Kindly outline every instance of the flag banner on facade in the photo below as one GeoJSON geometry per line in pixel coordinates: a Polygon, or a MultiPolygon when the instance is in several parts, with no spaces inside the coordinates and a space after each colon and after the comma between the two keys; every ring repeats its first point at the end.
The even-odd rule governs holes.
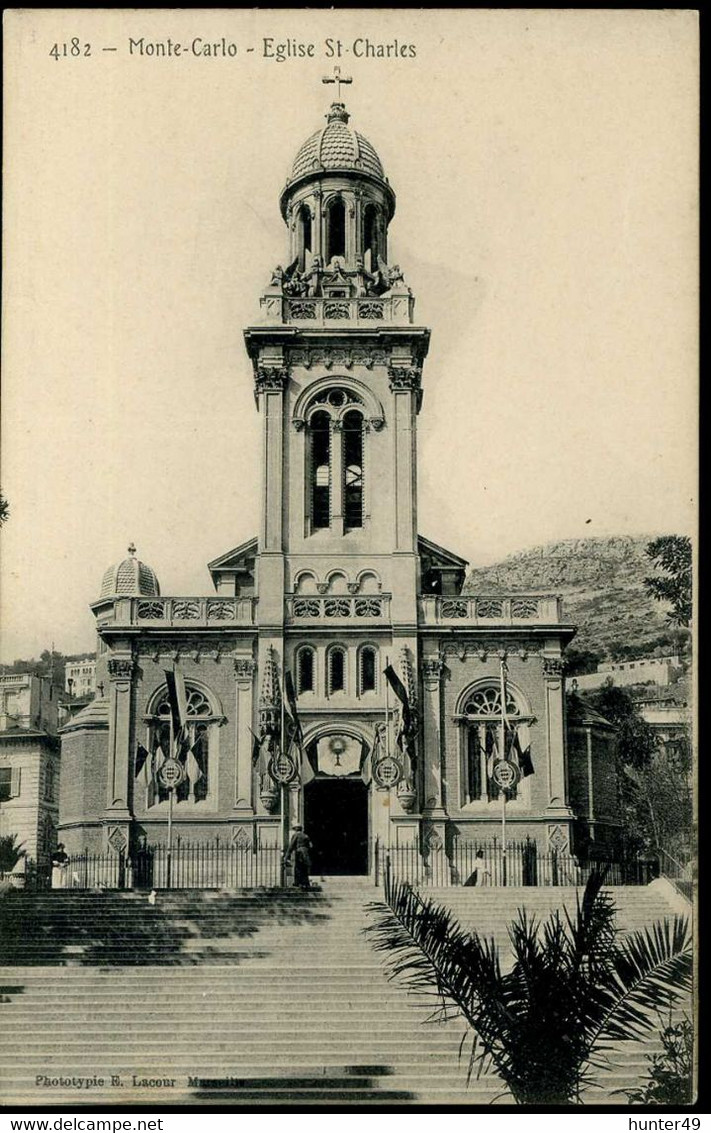
{"type": "Polygon", "coordinates": [[[291,718],[292,730],[291,741],[296,743],[300,749],[303,744],[303,733],[298,713],[296,701],[296,696],[292,676],[289,670],[284,673],[284,689],[288,707],[289,714],[291,718]]]}
{"type": "Polygon", "coordinates": [[[260,761],[262,741],[251,729],[249,729],[252,739],[252,766],[256,767],[260,761]]]}
{"type": "Polygon", "coordinates": [[[493,773],[494,761],[500,757],[497,740],[498,738],[493,727],[487,727],[485,741],[486,767],[487,777],[491,780],[493,773]]]}
{"type": "Polygon", "coordinates": [[[411,762],[414,766],[414,745],[416,726],[416,722],[406,689],[392,666],[388,665],[384,671],[387,680],[401,704],[400,723],[396,740],[398,746],[404,753],[406,749],[411,762]]]}
{"type": "Polygon", "coordinates": [[[175,748],[179,746],[183,739],[188,721],[188,700],[185,679],[178,668],[165,668],[165,684],[168,689],[168,699],[170,706],[170,712],[173,724],[173,733],[175,740],[175,748]]]}
{"type": "Polygon", "coordinates": [[[151,754],[142,744],[138,743],[136,748],[135,765],[135,778],[146,787],[149,787],[152,777],[152,759],[151,754]]]}
{"type": "Polygon", "coordinates": [[[311,782],[315,777],[315,771],[306,748],[302,747],[301,752],[300,774],[302,786],[304,786],[311,782]]]}
{"type": "Polygon", "coordinates": [[[187,778],[192,788],[203,778],[203,773],[192,746],[187,753],[185,764],[185,769],[187,778]]]}
{"type": "Polygon", "coordinates": [[[364,743],[362,751],[360,771],[362,780],[367,786],[371,783],[373,768],[378,761],[384,755],[384,747],[383,738],[386,726],[383,722],[375,725],[375,733],[372,747],[364,743]]]}
{"type": "Polygon", "coordinates": [[[529,732],[527,725],[521,725],[514,731],[510,754],[511,760],[518,765],[522,778],[529,776],[535,773],[531,755],[531,749],[530,740],[526,742],[529,732]]]}
{"type": "Polygon", "coordinates": [[[317,754],[319,771],[329,775],[341,777],[360,771],[362,758],[362,744],[360,740],[346,734],[338,734],[327,735],[317,741],[317,754]]]}

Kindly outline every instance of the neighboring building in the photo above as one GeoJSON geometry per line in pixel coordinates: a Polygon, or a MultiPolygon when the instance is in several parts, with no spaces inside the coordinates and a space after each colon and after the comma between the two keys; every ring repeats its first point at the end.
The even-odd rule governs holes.
{"type": "MultiPolygon", "coordinates": [[[[352,129],[343,103],[333,103],[325,123],[300,147],[279,202],[287,229],[286,270],[276,267],[261,298],[261,320],[244,331],[262,432],[262,510],[258,534],[209,563],[214,597],[162,597],[156,573],[133,554],[105,573],[99,598],[92,604],[99,639],[96,699],[63,727],[62,836],[69,849],[126,849],[142,840],[162,841],[166,832],[169,795],[136,764],[137,744],[165,754],[175,739],[165,673],[176,665],[185,677],[192,774],[177,788],[172,824],[181,837],[277,846],[281,837],[279,777],[293,775],[285,791],[286,823],[303,822],[317,848],[322,872],[365,874],[374,868],[375,843],[447,851],[454,837],[489,839],[500,834],[502,797],[490,773],[505,711],[524,751],[530,747],[535,773],[521,780],[507,805],[508,837],[562,850],[570,845],[574,820],[566,762],[562,652],[575,630],[562,619],[561,601],[551,594],[461,595],[466,560],[417,533],[417,433],[430,331],[414,322],[414,298],[398,267],[387,268],[389,229],[396,197],[371,142],[352,129]],[[294,768],[286,752],[269,759],[280,729],[285,671],[293,674],[307,760],[294,768]],[[397,705],[383,674],[389,661],[404,686],[412,709],[408,758],[381,731],[387,705],[397,705]],[[507,665],[506,704],[502,705],[502,660],[507,665]],[[263,740],[254,759],[253,732],[263,740]]],[[[585,802],[586,817],[596,820],[593,803],[585,802]]],[[[615,819],[605,799],[604,821],[615,819]]]]}
{"type": "Polygon", "coordinates": [[[70,660],[65,663],[65,692],[77,699],[94,695],[96,687],[96,657],[86,657],[79,660],[70,660]]]}
{"type": "Polygon", "coordinates": [[[640,659],[635,661],[610,662],[598,667],[597,671],[592,673],[576,675],[577,686],[582,692],[602,688],[609,680],[617,687],[626,687],[648,683],[666,687],[675,682],[685,671],[678,656],[665,657],[640,659]]]}
{"type": "Polygon", "coordinates": [[[49,679],[23,672],[0,676],[0,835],[15,835],[29,858],[43,866],[48,864],[49,854],[56,842],[59,792],[59,741],[57,735],[58,709],[58,692],[49,679]]]}
{"type": "Polygon", "coordinates": [[[586,855],[602,857],[615,857],[622,846],[622,834],[616,752],[616,729],[610,722],[581,697],[573,692],[566,697],[568,754],[570,771],[570,802],[576,814],[575,848],[586,855]]]}

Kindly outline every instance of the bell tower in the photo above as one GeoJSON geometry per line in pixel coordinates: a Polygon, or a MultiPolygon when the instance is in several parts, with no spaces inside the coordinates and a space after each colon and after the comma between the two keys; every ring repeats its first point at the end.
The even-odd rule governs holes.
{"type": "Polygon", "coordinates": [[[422,400],[422,366],[428,349],[429,331],[414,324],[414,299],[399,267],[388,262],[388,230],[395,211],[396,198],[372,143],[350,125],[350,116],[339,96],[325,115],[325,124],[300,146],[279,200],[287,230],[286,266],[277,265],[261,298],[261,321],[245,330],[246,347],[253,364],[256,403],[263,421],[263,472],[258,564],[260,623],[278,633],[290,615],[297,620],[291,599],[307,593],[334,593],[330,580],[336,571],[344,577],[343,593],[360,594],[364,578],[369,592],[381,596],[381,626],[415,638],[418,580],[416,481],[416,423],[422,400]]]}

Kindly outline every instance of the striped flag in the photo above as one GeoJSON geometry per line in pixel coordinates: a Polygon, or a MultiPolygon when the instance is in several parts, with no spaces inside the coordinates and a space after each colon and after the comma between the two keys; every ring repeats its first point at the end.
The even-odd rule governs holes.
{"type": "Polygon", "coordinates": [[[522,779],[535,773],[531,755],[531,745],[528,737],[529,729],[525,724],[515,730],[511,747],[511,755],[521,771],[522,779]]]}
{"type": "Polygon", "coordinates": [[[151,754],[142,744],[138,743],[136,748],[135,765],[135,779],[148,789],[152,780],[152,759],[151,754]]]}
{"type": "Polygon", "coordinates": [[[187,740],[187,697],[183,673],[176,667],[172,670],[164,670],[172,719],[175,750],[176,757],[181,758],[185,756],[184,748],[187,740]]]}

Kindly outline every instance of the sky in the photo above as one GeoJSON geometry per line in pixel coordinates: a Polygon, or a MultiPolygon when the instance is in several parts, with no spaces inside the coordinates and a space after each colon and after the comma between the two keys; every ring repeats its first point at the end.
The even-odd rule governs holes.
{"type": "Polygon", "coordinates": [[[158,574],[163,594],[209,594],[207,562],[254,535],[258,525],[260,430],[242,331],[258,319],[258,296],[288,248],[277,200],[299,144],[321,126],[334,88],[321,84],[336,62],[353,81],[344,94],[353,125],[374,144],[398,198],[389,249],[417,299],[416,319],[433,329],[419,425],[419,531],[478,566],[538,543],[581,536],[695,532],[697,435],[697,32],[695,12],[639,10],[48,10],[6,13],[4,290],[1,484],[12,513],[0,536],[1,660],[37,655],[52,643],[65,653],[94,648],[91,610],[105,568],[124,557],[130,541],[158,574]],[[181,55],[157,55],[153,44],[185,46],[181,55]],[[275,60],[276,44],[289,44],[293,57],[275,60]]]}

